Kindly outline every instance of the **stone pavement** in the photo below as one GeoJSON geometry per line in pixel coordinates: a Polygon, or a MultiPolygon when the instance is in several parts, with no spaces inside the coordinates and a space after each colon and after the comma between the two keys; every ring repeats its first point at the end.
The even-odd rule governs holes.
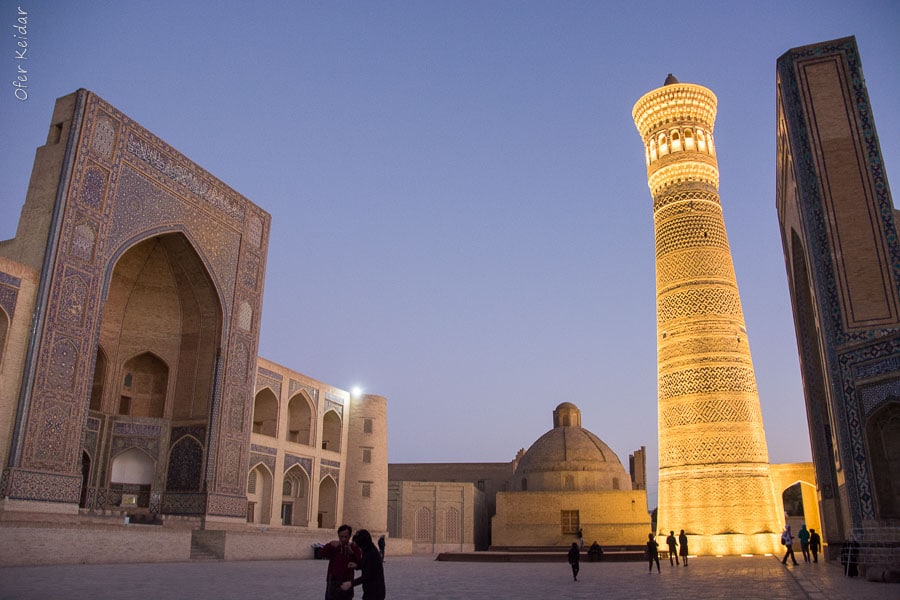
{"type": "MultiPolygon", "coordinates": [[[[429,557],[388,557],[385,568],[389,600],[433,598],[443,600],[501,599],[542,600],[550,599],[658,599],[797,600],[870,600],[900,597],[900,584],[876,583],[842,577],[839,564],[823,563],[784,567],[776,557],[700,557],[691,559],[688,567],[671,567],[667,561],[661,564],[662,574],[647,575],[645,563],[582,563],[579,581],[573,583],[568,563],[482,563],[438,562],[429,557]]],[[[0,568],[0,599],[81,600],[157,599],[224,600],[321,600],[324,596],[325,561],[306,560],[296,561],[201,562],[144,564],[72,565],[0,568]]],[[[356,599],[363,596],[357,587],[356,599]]]]}

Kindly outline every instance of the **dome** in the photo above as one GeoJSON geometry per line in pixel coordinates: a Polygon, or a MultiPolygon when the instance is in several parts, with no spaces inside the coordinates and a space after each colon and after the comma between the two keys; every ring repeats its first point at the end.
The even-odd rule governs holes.
{"type": "Polygon", "coordinates": [[[514,478],[514,489],[518,491],[598,491],[631,490],[631,478],[613,451],[593,433],[581,427],[581,411],[573,404],[565,401],[554,410],[554,427],[535,441],[518,462],[514,478]]]}

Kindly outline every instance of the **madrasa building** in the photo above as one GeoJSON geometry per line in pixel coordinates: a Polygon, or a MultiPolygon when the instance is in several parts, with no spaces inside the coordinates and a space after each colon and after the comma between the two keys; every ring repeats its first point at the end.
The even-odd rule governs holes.
{"type": "Polygon", "coordinates": [[[881,566],[900,571],[900,383],[900,242],[897,230],[897,212],[893,204],[856,40],[850,37],[790,49],[777,60],[777,175],[776,202],[792,306],[824,533],[837,547],[848,541],[862,544],[861,562],[873,568],[881,566]]]}
{"type": "Polygon", "coordinates": [[[378,534],[386,530],[387,466],[386,399],[372,394],[360,397],[256,356],[271,216],[93,93],[83,89],[57,100],[45,146],[39,147],[15,238],[0,242],[0,458],[4,466],[0,483],[0,564],[185,560],[200,553],[225,559],[311,557],[311,542],[328,541],[337,525],[345,521],[378,534]]]}

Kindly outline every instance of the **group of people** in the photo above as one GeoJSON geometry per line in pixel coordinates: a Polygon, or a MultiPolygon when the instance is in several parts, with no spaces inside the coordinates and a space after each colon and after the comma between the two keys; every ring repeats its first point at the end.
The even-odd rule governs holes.
{"type": "MultiPolygon", "coordinates": [[[[821,546],[821,538],[814,528],[807,530],[806,525],[802,524],[797,536],[800,542],[802,554],[805,562],[818,562],[818,556],[821,546]]],[[[793,541],[794,537],[791,532],[791,525],[786,525],[781,538],[781,542],[786,548],[784,556],[782,560],[782,564],[786,565],[789,556],[794,566],[799,564],[794,555],[793,546],[793,541]]]]}
{"type": "MultiPolygon", "coordinates": [[[[688,565],[688,540],[685,532],[682,528],[678,537],[676,538],[672,529],[666,539],[667,549],[671,567],[682,563],[685,567],[688,565]]],[[[651,574],[655,562],[658,574],[660,571],[659,552],[658,548],[659,544],[655,540],[654,535],[650,532],[646,546],[646,555],[648,559],[648,574],[651,574]]]]}
{"type": "MultiPolygon", "coordinates": [[[[687,567],[688,561],[688,539],[683,528],[677,538],[672,530],[666,540],[669,551],[670,565],[682,564],[687,567]]],[[[583,546],[583,537],[580,529],[578,533],[579,542],[573,542],[568,553],[568,561],[571,567],[574,581],[576,581],[580,568],[580,553],[583,546]]],[[[649,533],[646,545],[646,553],[649,563],[649,573],[652,573],[654,562],[658,572],[660,572],[659,551],[659,545],[656,541],[653,533],[649,533]]],[[[603,552],[598,543],[594,541],[589,552],[589,556],[593,551],[597,556],[602,557],[603,552]]]]}
{"type": "Polygon", "coordinates": [[[362,528],[353,536],[351,526],[344,524],[338,528],[338,539],[330,542],[321,548],[321,557],[329,560],[326,576],[326,587],[325,600],[347,600],[353,598],[355,586],[362,585],[363,600],[385,600],[386,590],[383,567],[384,551],[384,535],[379,538],[377,548],[369,531],[362,528]],[[360,576],[356,577],[356,570],[361,571],[360,576]]]}

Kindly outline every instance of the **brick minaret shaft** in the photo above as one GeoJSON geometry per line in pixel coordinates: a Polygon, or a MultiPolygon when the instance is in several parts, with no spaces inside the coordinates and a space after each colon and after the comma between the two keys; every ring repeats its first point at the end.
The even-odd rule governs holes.
{"type": "Polygon", "coordinates": [[[645,145],[648,182],[653,200],[656,259],[656,284],[658,371],[659,494],[658,530],[684,530],[690,535],[690,553],[770,552],[776,550],[780,521],[769,473],[768,454],[755,378],[734,270],[718,193],[719,176],[713,138],[717,99],[710,90],[699,85],[680,83],[670,74],[664,86],[643,95],[633,107],[633,119],[645,145]]]}

